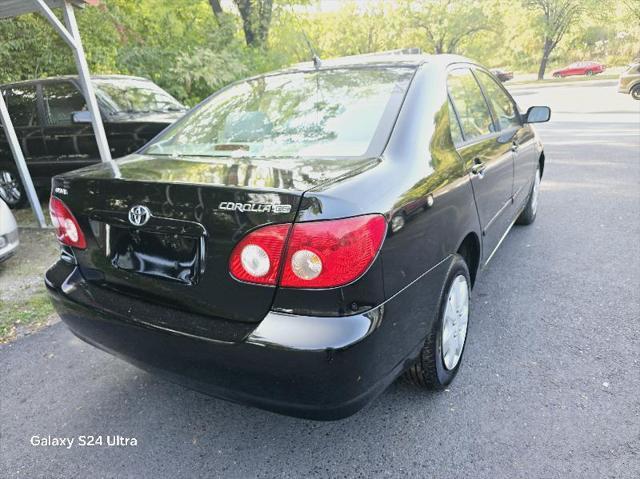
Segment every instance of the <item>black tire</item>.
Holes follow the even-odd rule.
[[[586,72],[586,75],[588,76],[592,76],[596,73],[594,71],[590,70]]]
[[[633,99],[638,100],[640,100],[640,84],[637,85],[636,85],[631,89],[630,93]]]
[[[0,198],[12,209],[20,208],[27,203],[27,196],[19,176],[15,170],[9,169],[0,169]]]
[[[406,371],[404,376],[407,381],[419,387],[434,390],[442,390],[450,384],[458,373],[462,360],[468,334],[466,334],[458,362],[451,370],[446,368],[442,353],[443,321],[451,287],[458,276],[462,275],[466,280],[469,295],[471,282],[468,267],[461,255],[455,255],[455,259],[449,269],[441,294],[438,310],[438,316],[433,323],[431,330],[427,336],[419,356],[415,363]]]
[[[538,165],[536,172],[536,176],[534,179],[534,183],[532,186],[527,203],[524,209],[521,213],[516,221],[516,224],[521,225],[530,225],[535,221],[537,214],[537,210],[539,198],[539,187],[541,176],[540,166]]]
[[[558,78],[562,78],[562,75],[555,73],[557,74],[553,74],[553,78],[560,79]]]

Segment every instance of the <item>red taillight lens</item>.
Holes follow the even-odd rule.
[[[86,249],[86,244],[85,237],[77,221],[66,205],[62,201],[55,197],[51,197],[49,205],[51,220],[56,232],[56,237],[62,244],[81,249]]]
[[[232,252],[229,263],[230,272],[236,279],[252,283],[272,285],[278,284],[278,275],[286,244],[286,259],[279,284],[283,287],[292,288],[322,288],[339,287],[354,281],[364,274],[374,260],[382,244],[386,230],[386,219],[381,215],[375,214],[336,220],[296,223],[287,242],[291,224],[270,225],[253,231],[239,242]]]
[[[290,224],[278,224],[260,228],[250,233],[238,243],[232,252],[229,263],[230,272],[238,280],[254,283],[272,285],[276,284],[281,259],[287,235],[291,226]]]
[[[386,230],[386,222],[384,216],[376,214],[336,220],[296,223],[288,243],[286,259],[280,286],[291,288],[325,288],[342,286],[355,280],[365,273],[374,260],[381,246]]]

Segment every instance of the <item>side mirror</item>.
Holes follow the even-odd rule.
[[[524,123],[540,123],[549,122],[551,115],[551,109],[546,106],[534,106],[529,108],[523,119]]]
[[[92,119],[91,112],[89,111],[78,111],[72,113],[72,123],[91,123]]]

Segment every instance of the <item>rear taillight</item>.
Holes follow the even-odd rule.
[[[254,283],[272,285],[276,284],[281,258],[287,235],[291,226],[290,224],[279,224],[263,227],[255,230],[242,239],[234,249],[231,255],[229,266],[231,274],[238,280]]]
[[[261,228],[250,233],[235,247],[230,259],[230,269],[233,276],[242,281],[263,284],[276,285],[286,241],[286,256],[279,285],[288,288],[326,288],[342,286],[354,281],[364,274],[376,258],[386,232],[386,222],[384,216],[376,214],[335,220],[296,223],[288,239],[290,224],[274,225]]]
[[[51,220],[56,232],[56,237],[62,244],[81,249],[86,249],[86,243],[85,237],[77,221],[66,205],[62,201],[57,198],[52,196],[50,200],[49,207]]]
[[[282,287],[297,288],[324,288],[342,286],[355,280],[365,273],[374,260],[381,246],[386,230],[386,221],[382,215],[369,215],[336,220],[296,223],[288,243],[286,260],[280,284]]]

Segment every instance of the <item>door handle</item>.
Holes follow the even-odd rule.
[[[472,174],[477,175],[481,178],[482,178],[486,169],[486,164],[479,158],[475,158],[473,161],[474,163],[471,169]]]
[[[520,144],[515,141],[514,140],[511,147],[511,151],[513,152],[517,152],[519,148]]]

